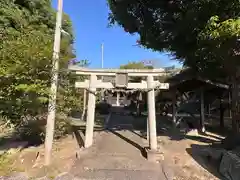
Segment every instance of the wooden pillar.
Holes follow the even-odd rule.
[[[208,113],[209,118],[211,114],[211,104],[208,104],[208,111],[207,109]]]
[[[154,89],[152,89],[150,88],[153,88],[153,84],[154,80],[153,75],[152,77],[151,75],[147,77],[147,85],[148,89],[150,89],[148,92],[148,116],[149,134],[149,144],[150,150],[156,151],[157,149],[157,138],[156,125],[156,121],[155,104],[155,96]]]
[[[93,84],[96,82],[97,78],[97,76],[92,74],[90,77],[89,86],[90,86],[88,96],[88,101],[87,118],[86,126],[85,139],[85,148],[87,148],[91,146],[93,142],[93,133],[94,127],[95,111],[96,97],[94,93],[96,92],[96,88],[92,88]]]
[[[224,113],[223,100],[224,99],[220,98],[220,108],[219,106],[220,114],[220,127],[223,128],[224,128]]]
[[[149,137],[149,121],[147,117],[147,141],[150,142]]]
[[[172,97],[172,121],[174,126],[176,126],[176,97],[177,99],[176,95],[176,91],[174,90]]]
[[[204,89],[201,89],[200,102],[200,130],[201,132],[205,132],[205,121],[204,106]]]
[[[124,105],[126,105],[128,100],[127,95],[128,94],[124,94]]]
[[[228,107],[230,108],[228,108],[229,110],[229,117],[232,118],[232,114],[231,105],[231,92],[229,91],[228,95],[228,99],[229,103],[228,101],[229,105]]]

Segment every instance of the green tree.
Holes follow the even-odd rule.
[[[126,32],[133,34],[136,33],[140,35],[139,43],[143,46],[158,51],[166,51],[170,52],[185,65],[192,68],[203,76],[214,79],[220,78],[229,78],[228,82],[234,87],[236,87],[237,75],[239,67],[239,48],[240,22],[239,20],[240,4],[238,0],[233,0],[229,1],[225,0],[204,0],[182,1],[178,0],[174,1],[168,0],[156,1],[158,0],[144,1],[133,0],[129,1],[123,0],[122,1],[108,0],[111,11],[109,18],[111,24],[116,23],[124,28]],[[236,99],[236,89],[233,88],[233,101]],[[233,118],[233,125],[238,129],[235,118]],[[236,111],[236,103],[233,102],[233,110]]]
[[[53,48],[53,42],[55,26],[55,21],[56,11],[52,8],[50,0],[0,0],[0,37],[2,41],[0,41],[0,114],[7,117],[16,127],[21,127],[29,123],[28,119],[43,119],[44,122],[46,117],[50,83]],[[75,58],[74,50],[72,45],[74,39],[71,22],[68,16],[64,13],[63,22],[63,28],[70,36],[62,36],[61,44],[60,59],[58,102],[58,113],[67,114],[73,108],[80,105],[75,100],[82,94],[74,88],[75,78],[67,69],[69,60]],[[83,61],[82,65],[86,65],[87,61]]]
[[[129,62],[128,64],[122,65],[121,64],[120,69],[153,69],[153,67],[151,66],[147,66],[140,62]]]
[[[141,62],[136,62],[132,61],[134,62],[129,62],[128,64],[122,65],[121,64],[120,69],[153,69],[153,67],[151,66],[146,66]],[[144,78],[140,77],[131,77],[130,81],[133,82],[142,82],[140,81]]]
[[[176,59],[183,61],[185,65],[192,67],[201,72],[208,73],[208,77],[213,73],[214,78],[219,75],[233,73],[232,68],[229,63],[229,58],[232,61],[238,57],[238,50],[239,43],[238,39],[239,35],[239,14],[240,6],[239,1],[235,0],[229,1],[216,0],[212,1],[205,0],[197,1],[173,1],[167,0],[159,1],[155,0],[147,1],[142,1],[134,0],[130,1],[122,0],[123,1],[108,0],[109,5],[111,12],[109,19],[112,24],[116,23],[123,27],[127,33],[138,33],[140,37],[139,43],[144,47],[159,51],[168,51],[175,55]],[[236,67],[233,61],[233,66]]]

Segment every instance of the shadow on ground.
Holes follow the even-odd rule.
[[[77,119],[73,118],[75,119],[72,119],[72,124],[71,122],[73,136],[75,137],[78,144],[80,149],[81,148],[84,147],[84,143],[86,127],[86,122],[85,120]],[[107,115],[103,115],[97,114],[95,116],[95,122],[94,131],[96,132],[100,132],[105,130],[105,122]],[[82,116],[77,116],[80,117]]]
[[[188,139],[191,140],[212,145],[221,141],[226,132],[222,131],[219,127],[214,127],[207,125],[206,128],[207,132],[213,132],[210,134],[189,134],[190,129],[186,127],[177,128],[173,127],[173,125],[170,118],[165,116],[157,116],[157,136],[165,136],[174,141],[179,141]],[[143,147],[142,147],[129,139],[123,136],[116,131],[124,130],[128,130],[142,138],[146,139],[147,133],[146,134],[147,125],[146,116],[141,116],[132,118],[131,122],[130,122],[132,126],[126,126],[124,120],[124,115],[122,115],[122,121],[124,125],[123,126],[119,125],[109,130],[114,134],[135,147],[141,152],[144,157],[147,155],[143,154]],[[205,145],[191,144],[191,148],[187,148],[186,151],[198,164],[210,173],[219,178],[222,179],[222,178],[218,172],[219,162],[211,160],[201,154],[202,150],[210,146]]]
[[[147,155],[145,149],[144,151],[144,147],[141,146],[135,142],[128,138],[122,135],[115,130],[117,129],[109,129],[109,132],[113,133],[115,135],[125,141],[133,146],[137,149],[139,150],[143,157],[147,158]],[[135,131],[130,131],[133,132]],[[120,130],[119,128],[118,130]]]
[[[210,173],[212,174],[216,177],[222,180],[224,179],[220,174],[218,171],[218,168],[220,164],[220,160],[214,160],[210,158],[212,157],[207,156],[203,156],[203,151],[207,149],[208,148],[212,148],[212,146],[203,145],[193,144],[192,143],[191,148],[186,148],[187,153],[202,167]]]
[[[174,127],[171,121],[171,118],[166,116],[157,116],[157,135],[160,136],[167,136],[172,140],[179,141],[185,139],[189,139],[201,142],[208,143],[213,143],[217,141],[221,141],[223,139],[222,138],[218,136],[218,135],[223,136],[224,136],[229,132],[222,130],[217,126],[214,127],[209,125],[206,126],[206,131],[211,133],[218,134],[216,136],[212,134],[210,134],[198,133],[202,135],[203,136],[195,136],[193,135],[189,136],[188,133],[191,129],[187,127],[186,123],[183,127],[177,128]],[[142,138],[146,138],[147,132],[146,133],[147,125],[147,117],[145,116],[141,116],[139,117],[135,117],[134,121],[132,121],[133,128],[134,130],[138,130],[142,133],[137,135],[141,136]],[[217,140],[212,140],[215,139]]]

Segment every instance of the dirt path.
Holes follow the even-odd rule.
[[[164,162],[169,165],[174,173],[177,180],[215,180],[222,179],[221,175],[217,172],[218,168],[218,163],[212,161],[205,156],[204,150],[209,147],[210,144],[214,142],[219,142],[223,137],[216,134],[207,132],[205,135],[201,135],[196,131],[191,131],[186,134],[181,132],[180,133],[181,129],[176,129],[172,128],[171,122],[165,117],[160,117],[156,120],[158,121],[158,144],[164,153],[164,158],[165,158]]]
[[[153,163],[148,162],[142,154],[142,150],[143,142],[141,137],[137,133],[139,132],[132,132],[133,128],[131,124],[133,117],[127,116],[112,115],[108,124],[108,131],[102,132],[100,140],[89,149],[87,155],[83,158],[78,161],[74,166],[71,172],[74,176],[80,179],[85,179],[112,180],[110,179],[119,180],[135,179],[144,180],[157,180],[161,179],[162,180],[166,179],[162,170],[161,164]]]

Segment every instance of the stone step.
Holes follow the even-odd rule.
[[[147,170],[149,171],[136,170],[136,171],[131,170],[111,169],[94,169],[96,170],[91,170],[82,172],[78,175],[80,176],[74,176],[75,180],[118,180],[131,180],[135,179],[142,180],[164,180],[166,179],[164,175],[161,171],[161,169],[160,168],[158,172],[156,171]]]
[[[113,156],[109,154],[110,155],[99,155],[93,159],[86,159],[83,161],[79,161],[79,166],[76,162],[76,167],[77,167],[81,166],[84,169],[92,170],[101,169],[118,169],[136,171],[157,171],[162,168],[160,163],[146,161],[148,160],[143,157],[136,159],[138,158],[134,157],[124,156],[123,154],[120,156]],[[79,171],[80,170],[74,167],[75,171]],[[97,163],[97,162],[101,162],[102,163]]]

